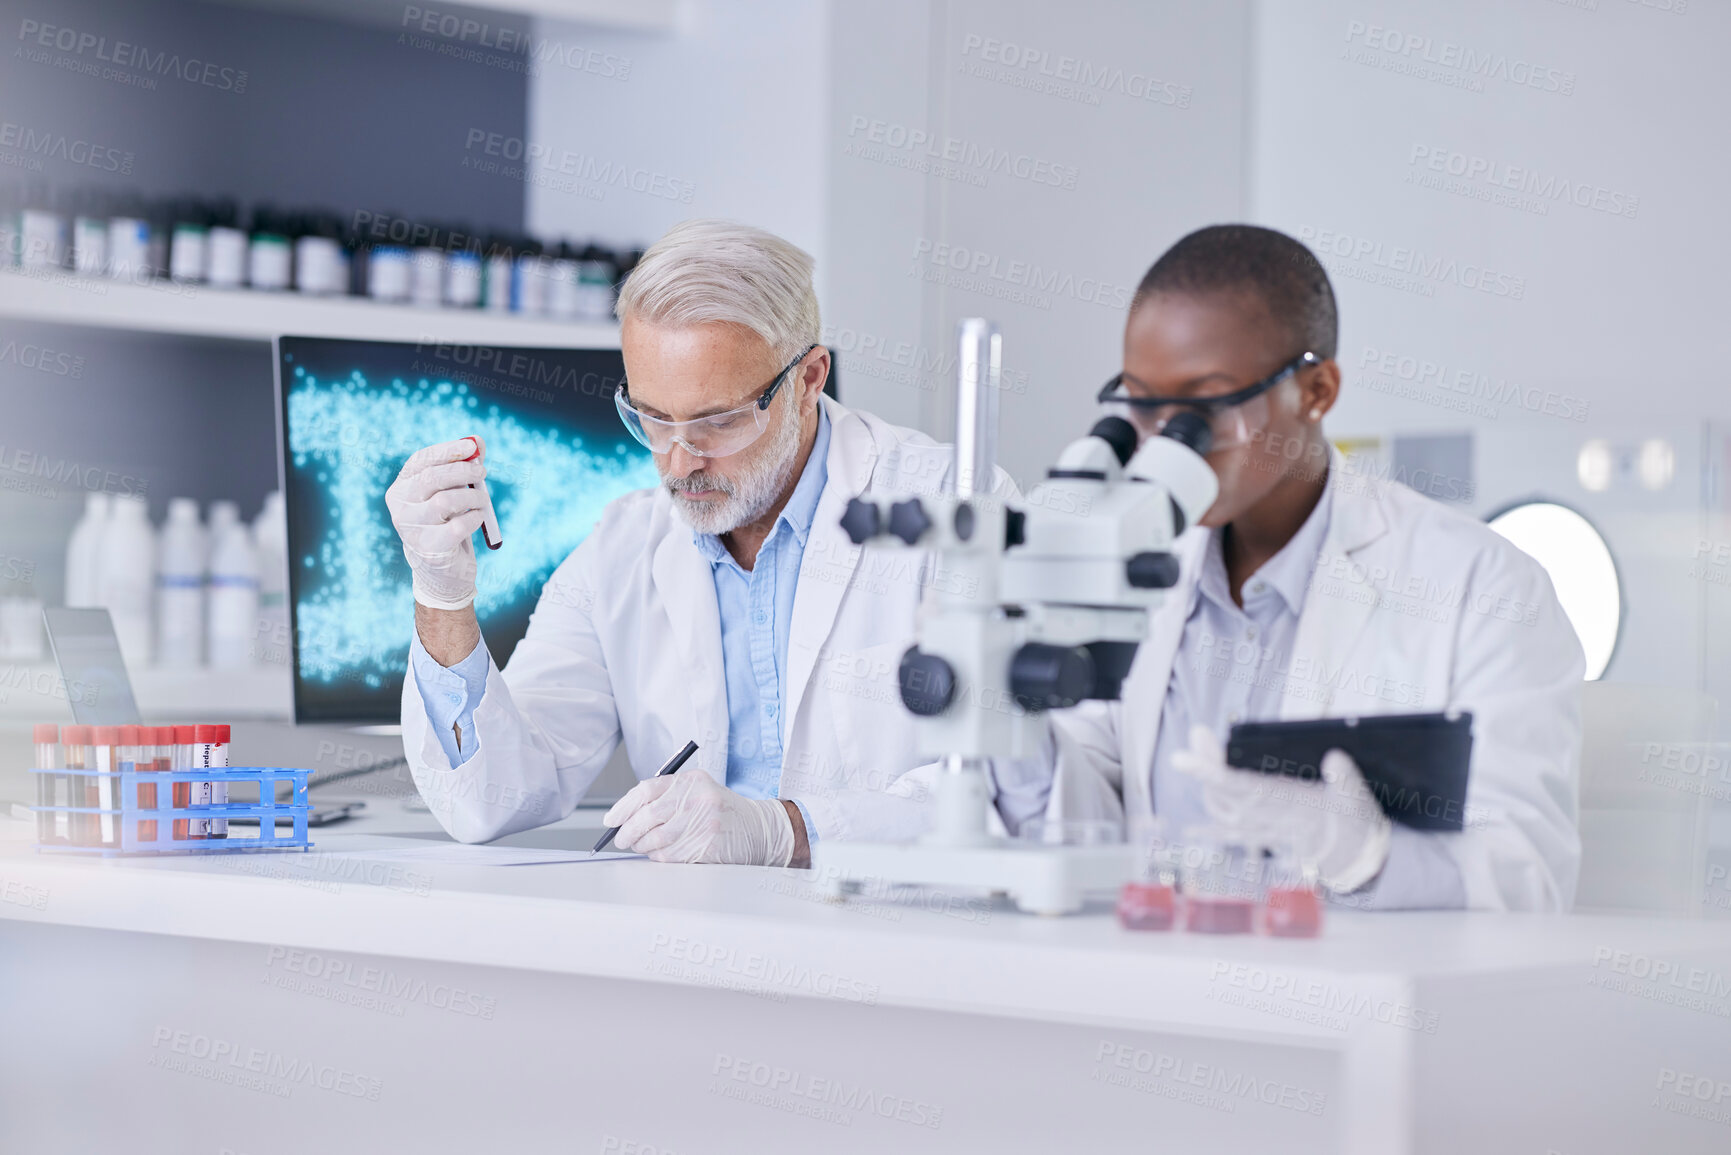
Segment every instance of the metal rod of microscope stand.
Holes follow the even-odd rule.
[[[958,323],[958,364],[957,417],[955,435],[955,493],[962,500],[971,499],[978,492],[990,492],[996,453],[1001,347],[1001,337],[995,325],[983,318],[967,318]]]

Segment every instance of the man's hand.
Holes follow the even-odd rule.
[[[479,448],[478,440],[464,438],[421,449],[412,455],[386,493],[386,502],[413,575],[414,598],[418,604],[434,610],[461,611],[471,607],[475,595],[477,564],[471,537],[482,521],[483,490],[469,487],[481,483],[487,474],[480,460],[464,461]]]
[[[1196,777],[1202,785],[1204,807],[1215,822],[1262,845],[1286,845],[1303,862],[1314,863],[1323,885],[1336,894],[1356,891],[1375,879],[1386,861],[1391,841],[1391,825],[1352,758],[1342,750],[1330,750],[1322,761],[1320,782],[1266,774],[1228,766],[1220,739],[1208,728],[1192,726],[1189,749],[1173,755],[1172,768]]]
[[[789,866],[795,850],[795,836],[791,819],[781,800],[749,800],[725,787],[700,770],[689,768],[683,772],[643,780],[614,805],[603,818],[604,825],[621,827],[614,844],[621,849],[645,853],[654,861],[726,863]]]

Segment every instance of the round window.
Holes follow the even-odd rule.
[[[1574,510],[1552,501],[1534,500],[1508,507],[1487,519],[1489,527],[1538,561],[1549,575],[1561,605],[1576,632],[1585,652],[1587,680],[1600,679],[1614,654],[1619,637],[1622,611],[1620,579],[1607,541],[1586,518]]]

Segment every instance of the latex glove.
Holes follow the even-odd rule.
[[[481,447],[479,439],[464,438],[420,449],[410,457],[384,496],[390,515],[403,544],[404,555],[412,571],[415,602],[433,609],[460,610],[470,606],[475,598],[477,565],[472,536],[481,525],[486,471],[481,460],[464,461]]]
[[[647,854],[652,860],[666,862],[700,862],[787,866],[792,859],[795,843],[791,820],[780,800],[750,800],[722,785],[703,771],[688,768],[685,772],[651,778],[638,783],[606,813],[603,824],[622,828],[613,843],[621,849]]]
[[[1189,749],[1173,755],[1172,768],[1197,778],[1202,784],[1204,808],[1215,822],[1257,843],[1287,845],[1301,861],[1315,863],[1320,881],[1332,892],[1342,894],[1361,889],[1379,874],[1388,856],[1392,828],[1353,759],[1342,750],[1330,750],[1321,761],[1319,782],[1229,767],[1221,741],[1208,727],[1192,726]]]

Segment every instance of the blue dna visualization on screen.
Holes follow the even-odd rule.
[[[624,371],[619,351],[402,343],[283,337],[277,342],[277,369],[283,418],[285,495],[289,529],[290,599],[295,645],[295,702],[298,721],[394,721],[397,717],[414,617],[411,577],[383,497],[409,455],[427,445],[478,434],[485,442],[488,483],[504,538],[504,548],[490,552],[476,533],[478,564],[476,611],[489,650],[500,667],[508,660],[551,573],[588,534],[609,501],[659,482],[651,456],[621,425],[612,398]]]

